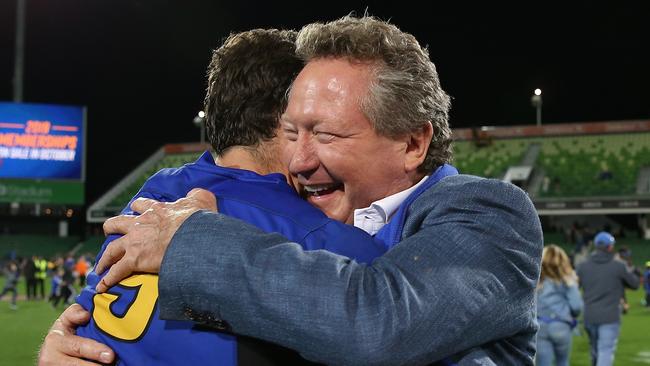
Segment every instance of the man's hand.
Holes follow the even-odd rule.
[[[81,337],[75,335],[76,326],[82,325],[88,322],[90,317],[90,313],[86,311],[78,304],[73,304],[65,310],[55,322],[46,336],[39,352],[38,365],[43,366],[55,365],[57,366],[66,365],[75,366],[98,365],[100,364],[82,360],[82,358],[87,360],[100,362],[105,365],[114,361],[114,353],[109,347],[93,340]]]
[[[103,226],[105,234],[125,234],[108,245],[96,267],[96,273],[101,274],[106,268],[110,267],[108,272],[96,287],[97,292],[103,292],[134,272],[159,273],[161,263],[167,247],[176,231],[187,218],[195,212],[203,209],[217,211],[216,198],[212,193],[203,189],[193,189],[186,197],[170,203],[163,203],[150,199],[140,198],[134,201],[131,206],[133,211],[143,213],[139,216],[125,215],[111,218],[106,221]]]

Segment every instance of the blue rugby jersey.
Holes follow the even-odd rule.
[[[209,152],[205,152],[197,161],[179,168],[163,169],[150,178],[132,200],[142,196],[162,201],[174,201],[185,196],[192,188],[205,188],[216,194],[219,211],[229,216],[241,219],[268,232],[278,232],[309,250],[323,249],[346,256],[359,262],[368,263],[385,252],[385,246],[361,230],[327,218],[323,213],[299,198],[281,174],[259,175],[250,171],[218,167]],[[118,356],[117,365],[237,365],[236,337],[198,327],[191,322],[160,320],[158,305],[157,274],[136,274],[122,281],[104,294],[96,294],[94,288],[102,277],[93,271],[87,277],[87,284],[76,301],[92,313],[90,323],[77,329],[77,335],[94,339],[111,347]],[[98,261],[109,242],[120,236],[110,235],[97,256]],[[121,213],[128,214],[134,213],[127,207]],[[338,238],[328,244],[327,238]]]

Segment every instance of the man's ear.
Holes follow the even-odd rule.
[[[418,168],[424,161],[427,155],[428,149],[431,143],[433,132],[432,123],[428,122],[421,128],[414,132],[409,133],[406,143],[407,143],[404,166],[406,172],[416,171]]]

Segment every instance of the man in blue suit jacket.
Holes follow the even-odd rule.
[[[257,337],[298,350],[306,358],[330,364],[426,364],[436,362],[465,365],[533,365],[536,329],[534,292],[539,274],[542,239],[541,227],[533,205],[523,190],[503,182],[455,174],[449,170],[451,134],[448,125],[449,98],[441,88],[433,63],[414,37],[385,22],[369,17],[346,17],[330,23],[309,25],[300,30],[296,48],[307,63],[291,87],[288,106],[281,123],[287,143],[283,156],[293,177],[302,185],[305,198],[328,215],[382,237],[391,249],[368,266],[321,252],[305,252],[280,235],[264,233],[236,220],[217,213],[204,192],[168,205],[148,200],[134,202],[137,211],[151,210],[141,217],[120,217],[107,221],[107,230],[126,234],[120,245],[98,265],[101,269],[122,256],[139,260],[117,261],[98,288],[102,290],[132,271],[159,272],[161,316],[201,322],[206,318],[223,320],[234,333]],[[141,246],[129,244],[146,233],[142,229],[146,225],[160,229]]]

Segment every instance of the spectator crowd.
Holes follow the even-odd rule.
[[[18,257],[12,251],[2,263],[3,273],[5,277],[4,287],[1,293],[0,300],[6,295],[11,294],[10,307],[13,311],[18,309],[17,300],[23,300],[23,296],[18,295],[18,289],[20,277],[24,277],[24,301],[49,301],[54,309],[62,305],[67,306],[73,303],[78,289],[84,286],[87,273],[92,270],[94,257],[89,253],[76,256],[71,253],[64,256],[58,255],[48,259],[37,255],[25,258]],[[49,292],[46,291],[46,282],[50,280]]]

